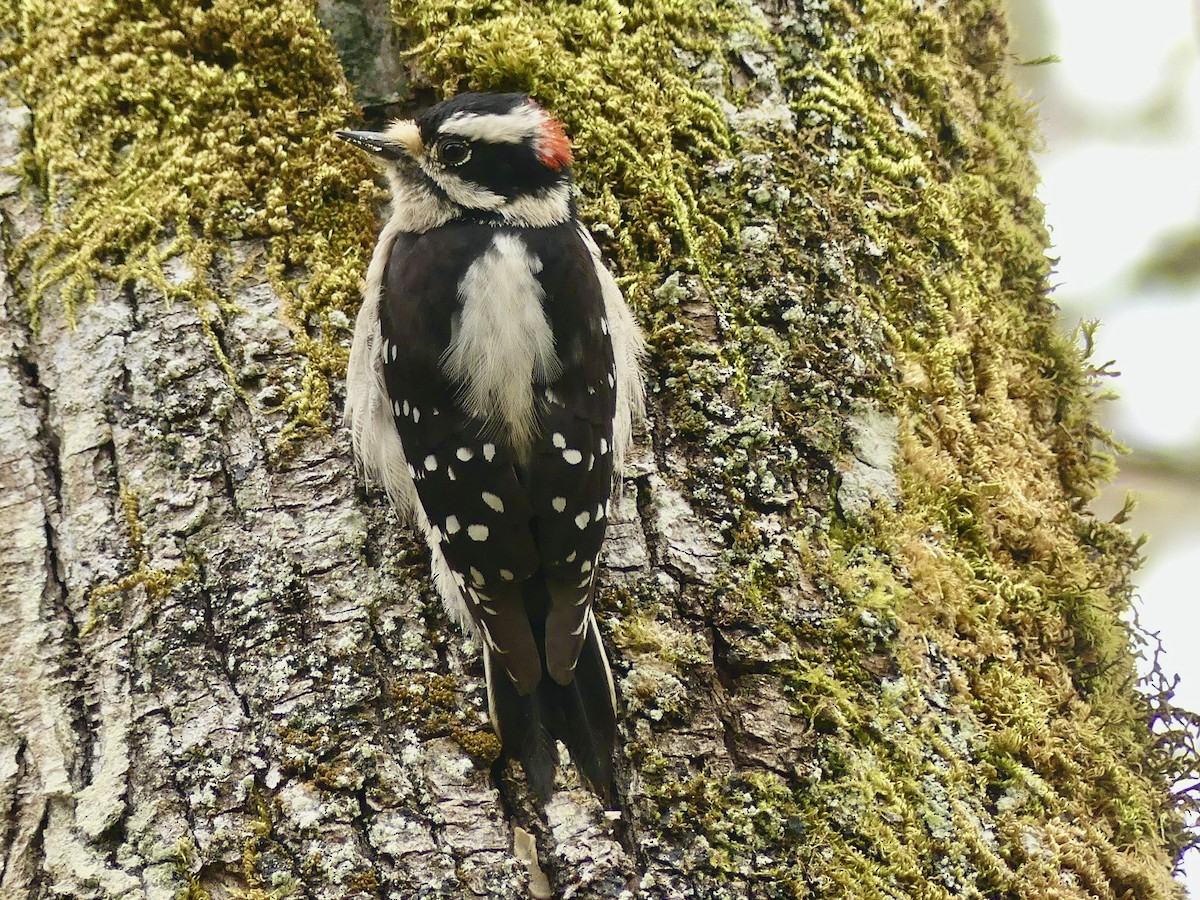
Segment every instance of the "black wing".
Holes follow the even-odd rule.
[[[461,387],[444,376],[440,357],[450,341],[453,316],[460,305],[456,289],[470,263],[491,240],[495,231],[486,226],[463,226],[396,238],[386,271],[380,312],[386,391],[423,510],[447,564],[454,573],[469,612],[499,664],[504,667],[523,694],[533,690],[541,676],[541,663],[524,605],[521,586],[538,569],[538,553],[530,531],[532,508],[517,477],[513,449],[493,434],[485,424],[464,411],[458,399]]]
[[[616,390],[613,348],[604,314],[603,297],[593,258],[573,225],[535,231],[525,237],[529,250],[543,262],[537,277],[546,294],[545,304],[561,366],[560,375],[553,383],[538,386],[542,393],[540,427],[525,477],[535,519],[536,542],[549,601],[545,625],[546,668],[557,683],[570,684],[586,636],[600,551],[604,536],[613,477],[613,426]]]

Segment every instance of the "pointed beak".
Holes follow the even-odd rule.
[[[400,158],[403,152],[402,148],[397,144],[388,140],[381,133],[340,130],[335,132],[336,136],[350,144],[375,156],[393,160]]]
[[[407,157],[417,160],[424,151],[416,123],[409,121],[394,122],[385,132],[373,132],[342,130],[334,132],[337,137],[376,157],[396,162]]]

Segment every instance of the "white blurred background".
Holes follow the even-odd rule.
[[[1082,319],[1100,319],[1095,361],[1114,360],[1122,376],[1111,384],[1122,396],[1103,410],[1109,427],[1132,452],[1119,460],[1121,474],[1096,503],[1097,514],[1110,518],[1131,490],[1139,502],[1128,528],[1149,535],[1145,565],[1137,575],[1142,626],[1159,633],[1166,650],[1165,668],[1181,675],[1176,703],[1200,711],[1200,609],[1197,580],[1200,575],[1200,61],[1200,0],[1009,0],[1014,54],[1022,61],[1057,55],[1058,63],[1014,66],[1013,75],[1038,106],[1046,152],[1038,159],[1057,268],[1055,298],[1061,306],[1064,328],[1072,328]],[[1183,860],[1190,897],[1200,898],[1200,852],[1194,851]]]

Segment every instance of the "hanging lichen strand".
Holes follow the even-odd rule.
[[[301,0],[185,2],[48,2],[20,0],[0,11],[5,91],[34,112],[27,175],[43,191],[46,228],[17,248],[12,262],[28,271],[27,297],[35,323],[44,303],[57,296],[72,321],[79,303],[94,300],[98,279],[149,282],[168,297],[195,304],[231,377],[219,338],[222,317],[233,308],[236,285],[214,279],[213,264],[223,245],[243,237],[266,240],[266,271],[284,300],[285,316],[306,363],[302,377],[282,387],[291,423],[324,427],[329,421],[329,385],[344,369],[349,326],[358,303],[357,284],[367,258],[374,227],[371,202],[377,191],[370,168],[331,139],[331,132],[356,114],[342,71],[310,4]],[[164,274],[165,261],[181,256],[187,261],[183,276]]]

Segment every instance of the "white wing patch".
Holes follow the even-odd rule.
[[[504,429],[520,457],[531,447],[535,419],[533,381],[552,382],[562,369],[555,351],[553,333],[543,307],[545,293],[535,276],[542,264],[515,234],[496,234],[487,250],[469,266],[457,289],[463,305],[461,315],[443,359],[444,372],[465,384],[464,407],[471,415]]]

